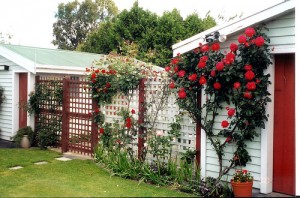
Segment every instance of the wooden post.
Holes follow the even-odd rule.
[[[144,118],[145,114],[145,83],[146,79],[144,78],[145,79],[141,79],[139,86],[139,96],[138,113],[138,121],[140,128],[139,126],[138,133],[138,155],[139,159],[144,160],[143,158],[146,156],[142,156],[143,154],[144,144],[145,138],[144,129],[145,129],[143,125],[145,117]]]
[[[69,124],[69,113],[70,109],[69,107],[70,103],[69,84],[69,80],[68,78],[64,78],[63,81],[63,93],[62,112],[62,131],[61,142],[61,146],[62,152],[66,152],[68,151],[69,137],[69,130],[68,132]]]
[[[92,144],[91,148],[91,152],[93,155],[96,146],[99,140],[98,137],[98,129],[97,122],[96,124],[93,120],[93,116],[91,115],[92,124],[91,131],[91,139],[92,137],[91,144]],[[92,109],[94,110],[98,108],[98,104],[96,99],[92,98]]]

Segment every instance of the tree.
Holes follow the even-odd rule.
[[[120,53],[124,53],[124,49],[126,49],[126,45],[133,43],[137,46],[138,52],[136,58],[143,61],[153,63],[160,66],[164,66],[168,64],[170,59],[172,56],[172,45],[178,42],[213,26],[216,25],[214,19],[208,16],[204,19],[199,18],[197,14],[193,14],[184,20],[181,16],[178,10],[175,9],[170,12],[164,12],[163,16],[160,17],[153,13],[138,6],[137,1],[129,11],[125,10],[118,15],[110,22],[103,22],[97,30],[90,34],[88,36],[86,40],[78,49],[83,51],[101,53],[106,53],[109,51],[116,51]]]
[[[53,34],[55,38],[52,42],[53,44],[58,46],[58,48],[63,49],[74,50],[82,42],[84,42],[87,36],[90,32],[98,27],[100,22],[106,21],[110,19],[117,14],[118,10],[113,0],[85,0],[84,2],[80,3],[76,0],[67,4],[61,3],[58,6],[58,11],[55,16],[57,20],[53,25]]]

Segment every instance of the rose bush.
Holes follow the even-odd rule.
[[[264,123],[267,119],[266,110],[266,104],[270,101],[268,89],[270,75],[265,73],[266,68],[271,64],[268,46],[269,38],[263,33],[261,28],[254,28],[250,27],[245,30],[244,34],[238,37],[238,43],[234,43],[230,44],[230,52],[221,52],[217,43],[212,44],[211,46],[207,44],[203,45],[200,42],[199,47],[190,52],[176,57],[171,61],[166,70],[169,74],[172,80],[172,89],[178,93],[177,102],[180,108],[186,110],[195,121],[200,124],[202,129],[206,132],[208,139],[214,148],[219,162],[219,179],[232,168],[239,165],[245,166],[247,162],[251,160],[250,156],[246,148],[246,143],[253,140],[258,135],[257,131],[257,127],[264,127]],[[224,147],[233,142],[237,146],[230,161],[230,165],[223,168]],[[228,118],[224,120],[220,123],[217,118],[226,108]],[[200,95],[204,93],[205,102],[200,105]],[[214,130],[217,128],[222,128],[219,130]]]

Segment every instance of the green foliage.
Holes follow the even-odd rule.
[[[84,51],[98,53],[107,53],[113,51],[120,53],[126,52],[126,43],[135,43],[137,48],[137,53],[135,58],[147,62],[151,62],[156,65],[164,66],[168,64],[169,60],[172,56],[172,45],[180,41],[214,26],[216,23],[209,15],[204,19],[199,18],[197,14],[193,14],[189,16],[184,20],[180,15],[179,11],[175,9],[170,12],[165,12],[161,17],[153,13],[138,6],[138,3],[134,3],[130,11],[124,10],[111,21],[102,23],[97,30],[90,34],[88,36],[86,40],[78,49]]]
[[[105,21],[110,19],[117,14],[118,10],[113,0],[86,0],[80,3],[79,1],[75,0],[76,1],[65,3],[67,4],[61,3],[58,6],[58,10],[55,16],[57,20],[53,25],[53,34],[55,38],[52,42],[53,44],[58,46],[58,48],[63,49],[74,50],[82,42],[86,39],[87,34],[94,30],[99,26],[99,22]]]
[[[195,122],[201,123],[201,127],[206,133],[208,138],[215,150],[219,163],[219,179],[233,167],[238,165],[245,166],[251,159],[246,148],[246,143],[253,140],[257,135],[257,127],[264,127],[264,122],[267,121],[266,110],[267,103],[271,101],[268,90],[269,80],[270,75],[265,73],[266,68],[271,64],[269,51],[268,47],[269,39],[259,27],[255,29],[251,28],[246,28],[245,35],[239,36],[239,44],[232,44],[230,47],[231,52],[222,54],[219,43],[207,44],[196,49],[181,56],[174,58],[171,62],[171,66],[167,68],[178,95],[177,102],[180,108],[188,111]],[[236,149],[228,167],[222,168],[224,149],[231,141],[237,145]],[[215,128],[220,111],[224,109],[227,110],[228,117],[221,122],[222,130],[216,132]],[[206,100],[202,106],[199,106],[198,101],[202,90],[205,94]]]
[[[24,135],[28,135],[28,139],[29,139],[31,145],[34,141],[34,133],[31,127],[29,126],[25,126],[27,127],[20,128],[17,132],[15,136],[13,136],[13,140],[17,146],[20,146],[21,141]]]

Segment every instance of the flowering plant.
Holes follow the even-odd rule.
[[[233,179],[231,179],[235,182],[252,182],[253,180],[253,176],[251,176],[250,172],[249,172],[246,170],[236,170],[235,174],[233,175]]]
[[[247,162],[252,160],[246,148],[246,141],[252,141],[258,134],[258,127],[264,128],[265,122],[267,120],[266,107],[267,103],[271,101],[268,90],[269,80],[270,74],[266,73],[265,71],[271,63],[269,49],[268,45],[269,39],[262,29],[249,27],[244,33],[238,37],[238,43],[231,43],[229,47],[230,51],[221,51],[220,43],[207,44],[203,45],[200,43],[198,48],[196,48],[192,51],[182,55],[178,54],[165,69],[172,80],[170,86],[177,96],[177,102],[180,108],[186,110],[194,120],[206,134],[209,141],[216,152],[219,164],[219,179],[224,175],[228,173],[230,169],[239,166],[246,166]],[[224,150],[227,145],[235,142],[236,149],[230,160],[229,166],[223,166],[225,153]]]

